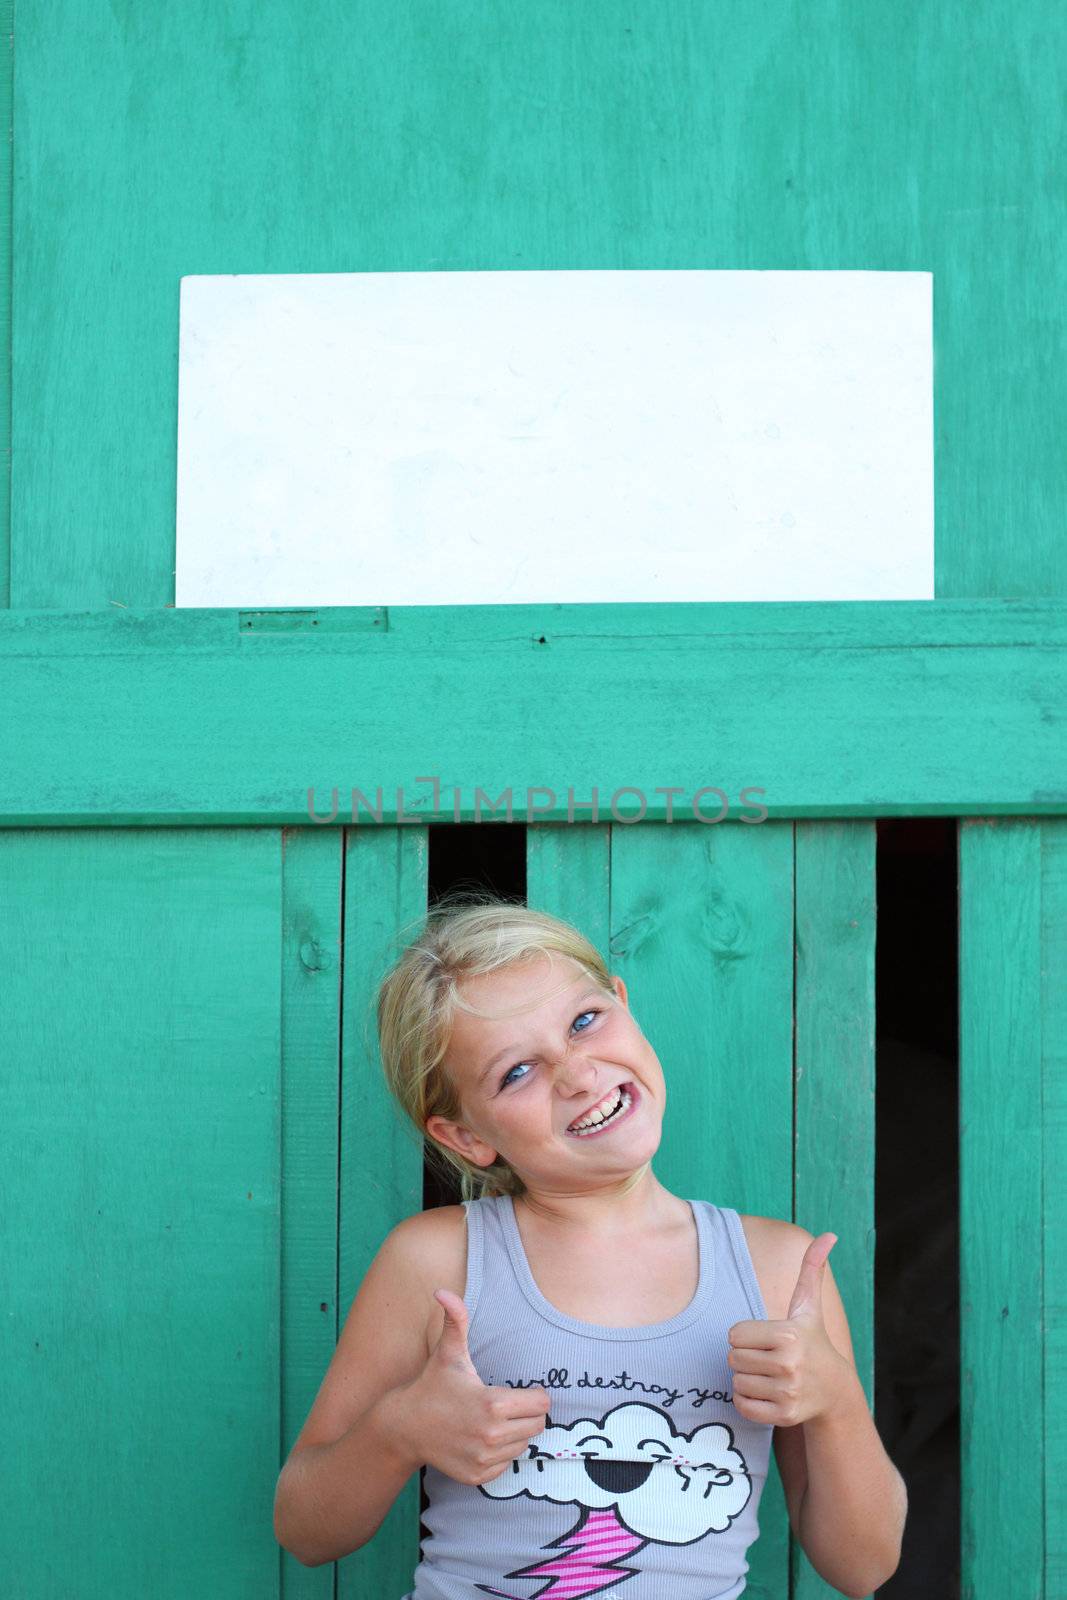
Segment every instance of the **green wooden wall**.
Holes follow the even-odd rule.
[[[205,797],[192,826],[101,827],[129,816],[139,727],[143,795],[209,772],[195,726],[167,705],[191,687],[159,654],[149,614],[174,602],[178,296],[184,274],[593,267],[920,270],[934,273],[936,593],[940,600],[1063,598],[1065,226],[1062,196],[1067,10],[1051,0],[670,0],[434,0],[4,0],[0,92],[11,134],[0,169],[0,432],[9,493],[0,492],[0,600],[7,614],[5,784],[35,828],[0,828],[0,959],[8,1037],[1,1080],[0,1281],[7,1287],[2,1396],[20,1470],[0,1500],[0,1591],[21,1600],[332,1595],[335,1575],[281,1557],[269,1533],[275,1471],[309,1405],[376,1237],[419,1202],[418,1150],[375,1092],[367,1004],[394,932],[425,903],[424,828],[350,831],[267,824],[283,791],[269,746],[218,688],[205,709],[242,752],[241,783]],[[869,781],[845,739],[840,768],[853,801],[894,811],[945,808],[927,707],[950,726],[960,815],[964,1594],[1052,1600],[1067,1591],[1064,1190],[1067,1064],[1067,816],[982,818],[983,801],[1064,810],[1060,668],[1030,636],[990,642],[967,688],[925,656],[885,651],[909,710],[886,781]],[[678,1118],[661,1150],[667,1184],[840,1232],[834,1257],[869,1382],[871,1337],[873,823],[833,819],[831,799],[814,822],[778,817],[758,829],[531,828],[530,899],[573,915],[610,953],[669,1068]],[[764,1086],[773,1159],[752,1167],[745,1128],[717,1137],[694,1039]],[[378,1540],[336,1569],[342,1595],[397,1600],[411,1568],[414,1483]],[[42,607],[132,623],[78,697],[83,619],[55,623],[51,658],[31,663]],[[751,1592],[783,1600],[791,1556],[772,1480]],[[695,770],[731,680],[719,673],[717,696],[692,703],[684,752]],[[57,811],[39,805],[40,751],[69,757]],[[670,1002],[677,968],[702,997],[695,1035],[681,1030]],[[804,779],[810,723],[783,707],[790,773]],[[212,805],[253,797],[245,828],[212,825]],[[266,716],[288,663],[246,687]],[[572,676],[582,682],[605,646],[578,641]],[[807,1600],[820,1586],[793,1552],[792,1592]],[[865,702],[857,736],[868,755],[883,732]],[[915,788],[898,753],[922,749],[926,765]],[[842,677],[834,729],[847,730],[849,677]],[[808,638],[813,677],[836,665]],[[145,694],[143,722],[122,721],[134,691]],[[110,706],[125,744],[120,762],[108,742]],[[784,620],[752,619],[764,642]]]
[[[0,972],[3,976],[4,1046],[0,1085],[0,1281],[4,1286],[2,1393],[7,1463],[0,1505],[0,1591],[10,1600],[198,1595],[265,1597],[277,1592],[277,1548],[271,1549],[272,1473],[279,1446],[278,1383],[282,1369],[279,1225],[281,1166],[279,973],[283,970],[283,862],[277,830],[56,830],[0,832]],[[304,1041],[315,1048],[314,1023],[304,1017]],[[308,1258],[298,1268],[307,1282],[319,1264]]]
[[[1019,1600],[1056,1600],[1067,1592],[1067,1082],[1067,818],[1047,819],[968,819],[960,828],[960,1095],[962,1543],[965,1598],[1004,1594]]]
[[[72,1595],[325,1595],[329,1569],[306,1570],[273,1545],[270,1513],[275,1471],[307,1414],[361,1275],[385,1230],[421,1204],[421,1150],[381,1089],[373,1024],[373,985],[426,900],[427,836],[423,827],[311,828],[0,830],[0,960],[17,1070],[3,1074],[0,1275],[9,1287],[7,1412],[21,1459],[0,1511],[4,1590],[23,1600]],[[668,1116],[656,1170],[673,1190],[839,1232],[835,1263],[869,1400],[873,1374],[874,824],[773,821],[758,827],[536,825],[528,830],[528,897],[585,927],[627,980],[635,1014],[656,1045],[668,1077]],[[1067,818],[968,821],[961,830],[961,1221],[965,1595],[1001,1593],[1052,1600],[1063,1586],[1064,1170],[1067,998]],[[361,1600],[403,1593],[417,1554],[417,1480],[411,1480],[374,1542],[339,1564],[341,1592]],[[789,1539],[777,1473],[771,1468],[749,1588],[763,1600],[830,1594]]]

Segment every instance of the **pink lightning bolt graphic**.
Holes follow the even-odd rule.
[[[633,1576],[638,1569],[615,1565],[642,1547],[647,1541],[635,1535],[618,1520],[614,1509],[588,1511],[584,1519],[572,1530],[553,1542],[557,1546],[566,1545],[565,1553],[508,1574],[509,1577],[546,1577],[549,1581],[527,1600],[536,1600],[543,1595],[548,1600],[574,1600],[599,1593]],[[480,1590],[504,1600],[521,1600],[504,1591],[479,1583]]]

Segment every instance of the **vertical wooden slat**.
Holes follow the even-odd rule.
[[[748,1213],[790,1217],[792,1201],[793,824],[770,822],[761,824],[613,825],[611,859],[611,965],[627,982],[633,1013],[658,1052],[668,1086],[662,1143],[653,1163],[658,1177],[678,1196],[710,1199]],[[756,1600],[783,1600],[788,1577],[788,1521],[774,1456],[760,1507],[760,1537],[751,1550],[747,1591]]]
[[[1010,1595],[1012,1600],[1042,1600],[1044,1528],[1042,1482],[1044,1442],[1042,1319],[1042,1269],[1041,824],[1032,819],[966,819],[960,827],[960,1158],[962,1595],[968,1600]]]
[[[285,1459],[306,1418],[332,1356],[337,1337],[338,1142],[341,942],[341,900],[344,834],[340,828],[312,826],[282,829],[283,913],[281,992],[282,1038],[282,1268],[282,1374],[280,1462]],[[333,1567],[308,1568],[279,1548],[283,1600],[332,1600],[335,1577]]]
[[[425,913],[427,900],[428,832],[424,826],[383,827],[367,825],[346,830],[344,916],[343,1018],[340,1151],[338,1332],[364,1275],[386,1234],[400,1219],[422,1210],[423,1160],[422,1141],[390,1098],[382,1078],[374,1009],[376,986]],[[337,1564],[337,1594],[347,1600],[397,1600],[409,1591],[419,1552],[419,1476],[413,1474],[370,1542]]]
[[[819,821],[796,823],[796,967],[794,1220],[816,1235],[829,1230],[839,1235],[830,1262],[848,1316],[857,1365],[869,1402],[873,1405],[874,1265],[876,823]],[[820,1578],[795,1539],[791,1540],[792,1594],[799,1600],[817,1600],[839,1593]]]
[[[0,127],[3,131],[3,147],[0,151],[0,464],[0,607],[9,607],[11,594],[11,391],[12,275],[13,244],[12,233],[12,189],[14,154],[13,102],[14,47],[13,26],[14,0],[2,0],[0,8]]]
[[[1045,1335],[1044,1366],[1045,1425],[1043,1462],[1045,1509],[1045,1600],[1067,1595],[1067,817],[1042,821],[1042,902],[1041,909],[1044,1138],[1043,1159],[1044,1186],[1043,1209],[1044,1318]]]
[[[527,905],[567,920],[589,938],[610,966],[610,824],[574,824],[530,824],[526,831]]]
[[[280,844],[276,829],[64,829],[0,833],[0,965],[4,993],[5,1063],[0,1078],[0,1265],[6,1345],[0,1388],[7,1470],[0,1502],[0,1591],[19,1600],[150,1595],[157,1600],[268,1600],[278,1593],[279,1558],[271,1521],[278,1452],[280,1195],[279,982],[281,955]]]

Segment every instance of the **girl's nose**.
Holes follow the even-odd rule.
[[[564,1092],[587,1092],[597,1083],[598,1069],[595,1063],[579,1052],[573,1054],[569,1053],[560,1058],[556,1068],[556,1082]]]

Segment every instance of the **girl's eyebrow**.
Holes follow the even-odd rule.
[[[496,1053],[481,1069],[477,1081],[479,1086],[492,1069],[504,1058],[512,1054],[522,1053],[522,1040],[505,1047]],[[589,988],[577,998],[568,1002],[567,1008],[581,1007],[588,999],[600,997],[607,999],[606,995],[600,990],[596,988]]]

